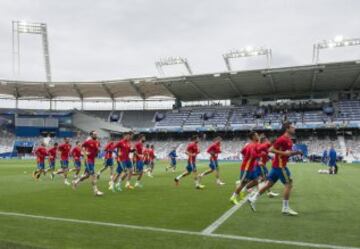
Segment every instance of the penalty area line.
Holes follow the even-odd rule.
[[[62,222],[95,225],[111,227],[123,228],[146,231],[167,233],[189,235],[203,237],[215,238],[233,240],[241,241],[256,242],[266,244],[277,244],[295,246],[316,248],[335,249],[360,249],[359,247],[342,246],[336,245],[324,244],[310,243],[308,242],[294,241],[276,240],[242,236],[222,234],[206,234],[199,232],[180,230],[162,228],[143,226],[121,224],[104,222],[87,220],[46,216],[26,214],[21,213],[9,212],[4,212],[0,211],[0,216],[15,217],[43,220]]]

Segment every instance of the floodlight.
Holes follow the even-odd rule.
[[[322,49],[330,49],[344,47],[352,46],[356,46],[360,45],[360,39],[358,38],[345,38],[341,35],[337,35],[334,39],[330,40],[324,40],[313,45],[313,63],[317,64],[319,60],[319,56],[321,48]]]

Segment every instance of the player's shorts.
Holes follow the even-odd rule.
[[[136,168],[137,172],[142,172],[144,167],[144,162],[142,160],[138,160],[136,163]]]
[[[144,160],[144,165],[148,166],[150,163],[150,161],[148,160]]]
[[[74,161],[74,167],[78,169],[79,168],[81,168],[81,161],[80,160],[78,161]]]
[[[170,163],[172,167],[176,166],[177,162],[175,158],[172,158],[170,161]]]
[[[257,176],[255,170],[241,170],[240,175],[240,180],[243,181],[251,181],[257,179]]]
[[[112,167],[114,165],[114,161],[113,158],[107,158],[109,159],[105,159],[105,167]]]
[[[329,167],[335,167],[336,165],[336,161],[330,160],[328,164]]]
[[[192,163],[188,162],[188,164],[186,168],[186,169],[189,173],[193,172],[197,172],[196,164],[194,163]]]
[[[37,164],[37,168],[40,170],[44,170],[45,166],[45,163],[43,162],[38,162]]]
[[[94,175],[95,173],[95,167],[94,163],[92,163],[86,162],[85,168],[85,172],[90,175]]]
[[[50,160],[49,163],[49,167],[50,169],[54,169],[55,167],[55,160],[53,161]]]
[[[258,165],[255,167],[256,175],[257,177],[261,177],[266,178],[268,175],[268,170],[266,166],[262,166]]]
[[[209,166],[211,170],[217,170],[218,168],[218,161],[216,160],[210,160]]]
[[[132,162],[129,160],[124,160],[126,161],[122,161],[121,164],[124,170],[132,168],[133,166]]]
[[[124,169],[121,162],[119,161],[117,161],[117,166],[116,170],[117,174],[121,174],[124,170]]]
[[[68,168],[69,164],[69,161],[67,160],[61,160],[61,162],[60,160],[61,168]]]
[[[291,178],[291,174],[288,168],[287,167],[283,168],[275,168],[273,167],[270,171],[270,172],[267,179],[272,182],[275,183],[280,179],[280,181],[284,184],[291,183],[292,179]]]

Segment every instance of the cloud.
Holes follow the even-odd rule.
[[[12,78],[11,69],[11,20],[23,20],[47,22],[49,28],[50,56],[53,75],[53,79],[58,81],[75,80],[93,80],[123,78],[157,74],[153,62],[162,56],[175,55],[187,57],[195,73],[203,73],[226,70],[221,55],[231,48],[240,48],[250,44],[273,48],[273,66],[287,66],[311,63],[312,44],[316,41],[331,38],[339,33],[349,37],[357,37],[360,23],[357,10],[360,9],[360,1],[354,0],[333,1],[326,0],[310,1],[280,0],[276,1],[260,0],[245,1],[229,0],[200,0],[196,1],[184,0],[126,0],[118,1],[114,0],[100,1],[90,0],[64,1],[46,0],[21,1],[1,0],[0,7],[2,14],[0,18],[0,78]],[[22,37],[22,79],[41,80],[45,79],[40,37]],[[340,60],[342,55],[335,53],[326,59],[333,60]],[[254,66],[252,60],[245,62],[244,67]]]

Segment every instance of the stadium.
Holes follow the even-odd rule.
[[[264,46],[246,46],[224,52],[220,58],[225,69],[219,70],[197,71],[186,56],[165,56],[155,61],[153,76],[109,78],[98,80],[69,80],[65,77],[53,79],[62,63],[50,64],[52,34],[58,37],[45,22],[15,20],[29,11],[24,9],[23,13],[13,12],[12,19],[0,18],[0,23],[12,27],[12,49],[2,49],[12,56],[12,73],[0,75],[0,248],[23,249],[42,248],[230,248],[305,248],[360,249],[359,189],[360,159],[360,39],[341,35],[312,44],[312,60],[298,65],[282,65],[275,63],[277,50]],[[41,71],[28,76],[21,73],[34,71],[32,66],[24,66],[26,44],[28,35],[41,36],[42,47],[28,58],[30,62],[40,53],[44,61],[29,63],[45,65],[45,80]],[[351,49],[351,58],[325,61],[321,60],[322,54]],[[134,6],[113,3],[115,8],[142,12]],[[239,67],[238,61],[249,61],[255,58],[258,66]],[[214,1],[211,5],[236,7],[238,3],[222,3]],[[356,9],[358,2],[350,1],[348,6],[344,3],[344,8]],[[285,4],[277,6],[287,13],[292,8]],[[36,12],[25,16],[34,19],[40,14]],[[297,9],[308,4],[293,3]],[[44,19],[58,23],[45,14]],[[70,11],[76,10],[77,6],[70,4]],[[158,14],[155,5],[148,7]],[[205,20],[211,19],[211,15],[205,14]],[[90,75],[96,68],[84,72]],[[105,15],[101,18],[112,20],[110,16]],[[187,9],[190,2],[182,3]],[[46,5],[46,11],[54,7]],[[109,6],[97,6],[109,10]],[[101,57],[96,50],[93,55]]]

